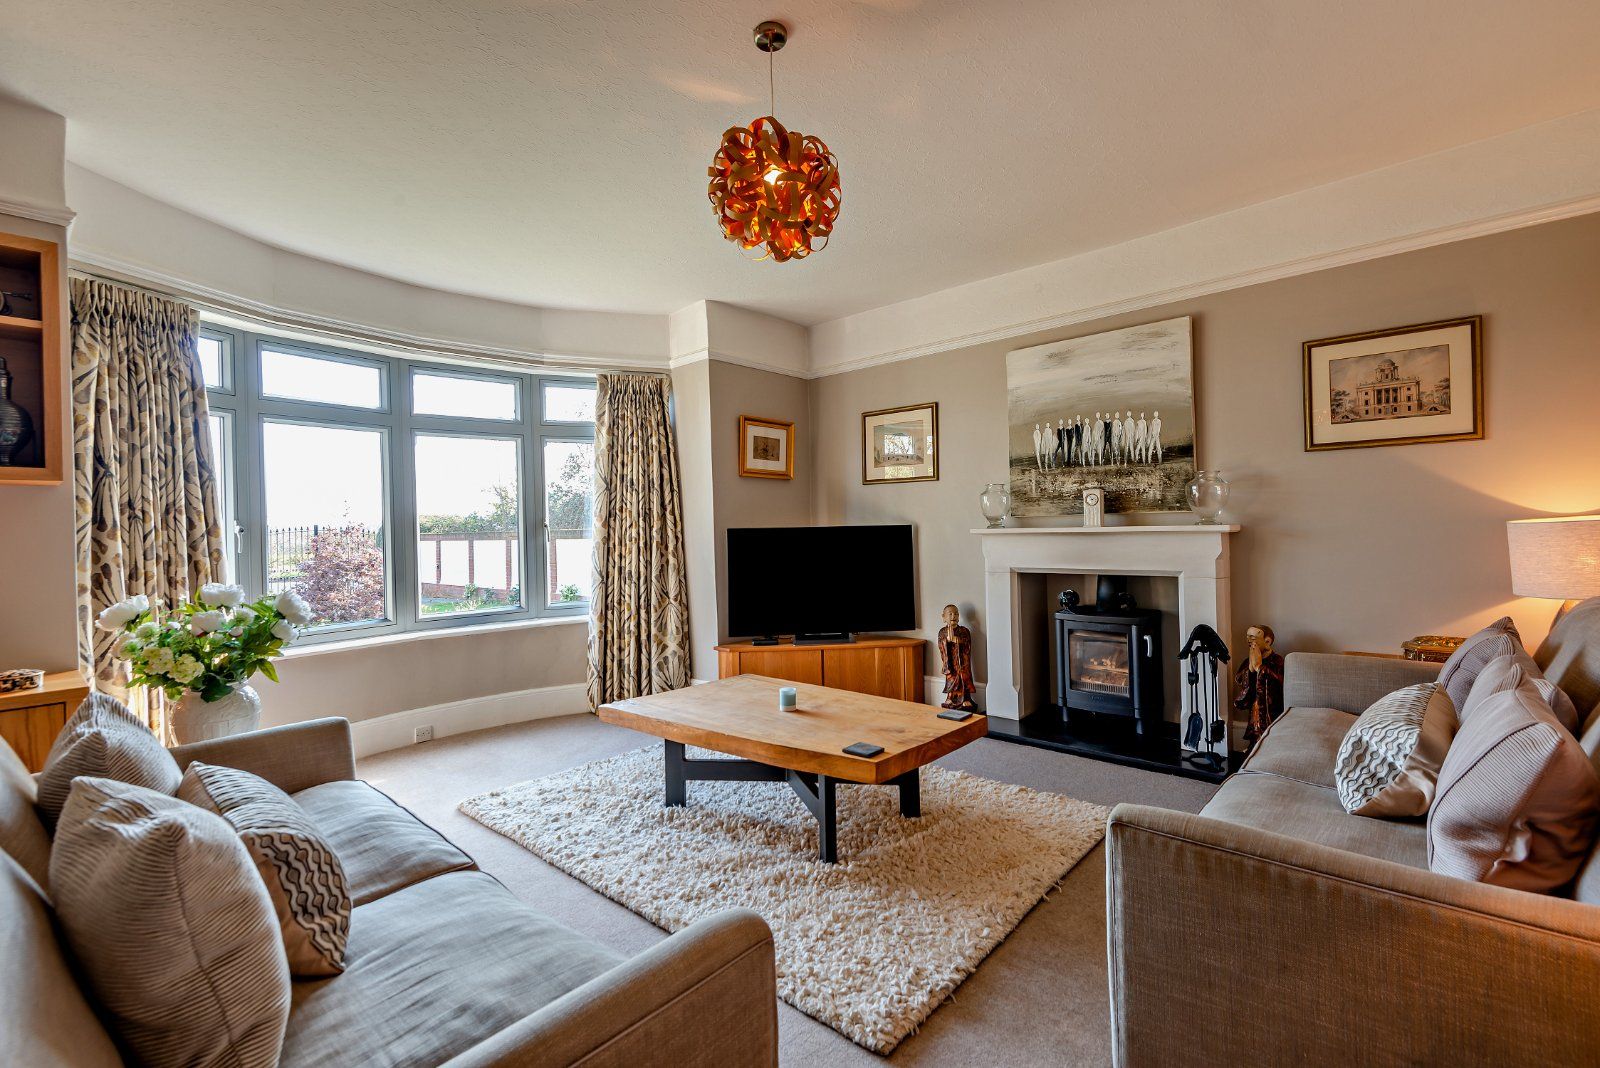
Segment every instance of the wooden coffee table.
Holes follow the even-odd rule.
[[[755,675],[740,675],[699,686],[606,704],[597,709],[599,719],[665,739],[665,805],[686,805],[688,781],[786,781],[818,821],[820,859],[836,862],[836,788],[841,784],[897,786],[902,816],[920,816],[920,767],[987,734],[986,718],[978,713],[959,723],[937,717],[940,710],[926,705]],[[707,760],[686,758],[685,745],[694,745],[743,759]],[[796,685],[799,707],[793,712],[778,711],[778,689]],[[865,758],[843,753],[843,748],[859,741],[883,747],[882,753]]]

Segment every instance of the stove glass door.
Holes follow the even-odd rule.
[[[1131,697],[1130,660],[1129,639],[1127,635],[1073,629],[1069,634],[1068,650],[1070,686],[1075,690],[1086,693]]]

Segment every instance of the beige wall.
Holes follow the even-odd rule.
[[[1600,479],[1594,467],[1594,419],[1600,392],[1600,215],[1592,215],[1153,308],[1084,325],[814,380],[811,394],[817,522],[911,521],[917,525],[922,631],[931,636],[943,603],[960,603],[981,648],[985,629],[981,551],[969,529],[982,523],[976,499],[983,482],[1006,478],[1005,353],[1012,348],[1182,315],[1194,316],[1196,401],[1201,465],[1221,468],[1234,487],[1227,518],[1244,526],[1233,547],[1234,615],[1239,631],[1254,621],[1273,625],[1283,650],[1397,650],[1399,641],[1422,632],[1464,634],[1505,612],[1514,615],[1531,645],[1542,637],[1557,604],[1511,597],[1504,528],[1507,518],[1600,510]],[[1302,445],[1301,344],[1304,340],[1470,314],[1484,315],[1486,438],[1482,441],[1306,453]],[[940,481],[902,486],[862,486],[860,478],[860,412],[932,400],[940,402]]]
[[[255,680],[263,702],[263,725],[270,726],[326,716],[341,716],[357,721],[434,705],[511,692],[585,682],[587,626],[581,622],[438,633],[356,648],[324,649],[308,646],[277,664],[281,683]]]
[[[74,530],[71,476],[71,416],[49,431],[56,435],[65,467],[63,483],[53,486],[0,485],[0,668],[33,667],[53,671],[70,670],[76,661]],[[0,199],[50,212],[63,212],[62,174],[65,125],[61,116],[0,96]],[[59,336],[62,340],[60,411],[70,413],[70,380],[66,355],[69,320],[65,254],[61,255],[58,281],[61,309]],[[66,231],[61,227],[0,213],[0,231],[53,241],[64,246]]]

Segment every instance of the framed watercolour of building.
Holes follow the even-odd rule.
[[[743,477],[793,479],[794,423],[741,415],[739,419],[739,474]]]
[[[1481,338],[1481,315],[1311,341],[1304,343],[1305,447],[1307,451],[1476,439],[1484,437]]]
[[[938,406],[936,402],[867,412],[862,414],[862,454],[863,484],[932,481],[938,479]]]

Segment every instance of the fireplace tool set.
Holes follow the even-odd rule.
[[[1195,627],[1179,653],[1179,659],[1185,664],[1185,681],[1188,689],[1190,712],[1184,727],[1184,760],[1208,771],[1219,772],[1226,768],[1226,756],[1202,746],[1226,742],[1226,720],[1219,714],[1219,665],[1229,662],[1228,647],[1212,627],[1202,624]]]

